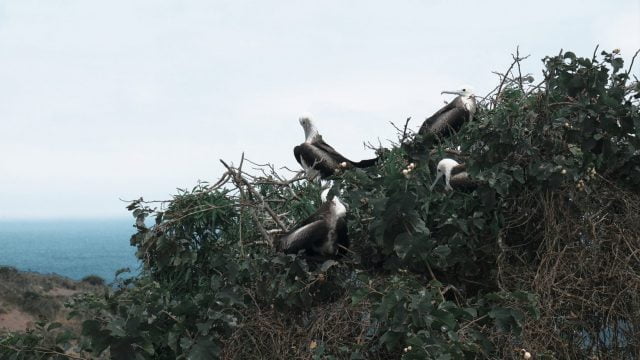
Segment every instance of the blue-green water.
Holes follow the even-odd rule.
[[[25,271],[33,271],[46,274],[54,273],[78,280],[92,274],[100,276],[109,282],[113,281],[115,273],[118,269],[129,267],[134,274],[138,272],[139,264],[135,256],[135,248],[129,245],[130,236],[135,232],[132,219],[120,220],[57,220],[35,221],[0,221],[0,265],[9,265]]]

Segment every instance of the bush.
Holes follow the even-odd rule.
[[[22,295],[22,302],[21,307],[24,311],[39,317],[50,319],[53,319],[60,309],[60,304],[56,300],[49,296],[39,294],[33,291],[25,291]]]
[[[5,277],[11,276],[17,274],[18,272],[16,268],[8,266],[0,266],[0,276]]]
[[[89,275],[82,278],[81,282],[87,283],[93,286],[104,286],[105,284],[105,280],[99,276],[95,275]]]
[[[348,255],[338,260],[321,260],[279,253],[273,245],[277,235],[311,213],[319,204],[319,186],[300,180],[286,180],[270,167],[261,167],[261,176],[247,174],[243,169],[244,157],[237,167],[230,166],[217,184],[200,183],[191,190],[181,190],[161,211],[141,199],[130,203],[138,231],[130,240],[145,268],[138,278],[121,280],[116,289],[102,296],[86,295],[75,301],[76,312],[89,318],[82,323],[82,350],[94,356],[108,351],[113,358],[193,359],[226,358],[303,358],[328,359],[521,358],[523,348],[540,358],[631,358],[638,352],[640,335],[640,267],[636,256],[640,251],[640,175],[640,115],[638,107],[640,85],[629,82],[629,71],[622,71],[622,58],[604,51],[599,57],[581,58],[570,52],[544,59],[546,77],[535,86],[530,75],[503,74],[497,92],[481,103],[475,119],[454,136],[439,144],[408,134],[413,145],[384,149],[384,159],[376,168],[350,170],[336,176],[334,190],[349,207],[348,220],[352,245]],[[447,155],[467,164],[468,172],[481,183],[473,193],[429,191],[435,163]],[[408,158],[417,159],[417,166],[408,177],[400,173],[408,164]],[[144,225],[147,217],[156,219],[152,228]]]

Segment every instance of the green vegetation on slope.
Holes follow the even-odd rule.
[[[102,297],[88,295],[75,300],[75,312],[85,318],[80,342],[59,341],[55,348],[58,353],[72,350],[77,357],[111,356],[116,359],[264,359],[303,358],[326,359],[405,359],[522,358],[522,348],[540,358],[583,358],[591,355],[614,358],[633,358],[640,350],[640,169],[640,84],[632,81],[616,52],[584,59],[569,52],[545,59],[544,79],[536,84],[531,76],[505,74],[491,97],[484,98],[474,120],[442,144],[408,135],[414,146],[384,149],[384,159],[376,168],[350,170],[335,176],[334,190],[349,207],[350,253],[342,259],[321,261],[279,253],[273,244],[278,234],[313,212],[319,204],[319,187],[302,180],[286,181],[269,166],[259,166],[258,176],[247,174],[248,161],[232,166],[216,185],[201,184],[161,204],[134,201],[129,208],[137,219],[138,233],[130,239],[146,269],[137,279],[123,281],[116,290]],[[482,183],[473,193],[446,192],[440,187],[430,191],[436,161],[449,156],[467,164],[470,175]],[[34,348],[41,345],[17,333],[0,341],[0,355],[15,358],[58,357]],[[418,165],[408,176],[402,174],[411,157]],[[144,218],[155,217],[155,226],[146,228]]]

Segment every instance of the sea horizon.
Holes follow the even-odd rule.
[[[126,267],[131,271],[120,276],[131,276],[138,273],[140,265],[135,255],[136,248],[129,244],[131,235],[135,233],[134,220],[130,217],[114,217],[110,218],[42,218],[14,219],[0,218],[0,266],[10,266],[22,271],[44,274],[55,274],[77,280],[90,275],[101,276],[108,284],[115,279],[115,272]]]

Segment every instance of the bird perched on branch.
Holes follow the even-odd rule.
[[[464,123],[472,119],[477,107],[473,88],[469,86],[463,86],[460,90],[454,91],[442,91],[441,94],[451,94],[458,95],[455,99],[428,118],[424,122],[419,130],[419,134],[424,136],[430,133],[434,134],[439,138],[447,137],[460,130]]]
[[[290,254],[295,254],[303,250],[308,255],[331,256],[341,254],[343,249],[349,248],[349,241],[347,231],[346,215],[347,209],[336,195],[331,200],[327,200],[327,196],[329,192],[330,188],[326,188],[321,194],[323,204],[318,208],[316,212],[304,220],[294,229],[280,238],[280,245],[284,252]]]
[[[448,158],[443,158],[437,165],[437,172],[436,178],[429,190],[433,190],[439,180],[444,176],[445,180],[445,190],[471,191],[478,187],[478,182],[470,178],[466,170],[465,164],[460,164],[455,160]]]
[[[357,162],[352,161],[346,158],[325,142],[312,121],[310,116],[301,116],[299,121],[305,132],[305,142],[299,145],[294,148],[294,155],[296,159],[304,169],[309,179],[314,179],[318,177],[324,179],[334,174],[336,170],[355,167],[364,168],[375,165],[379,158],[364,160]]]

